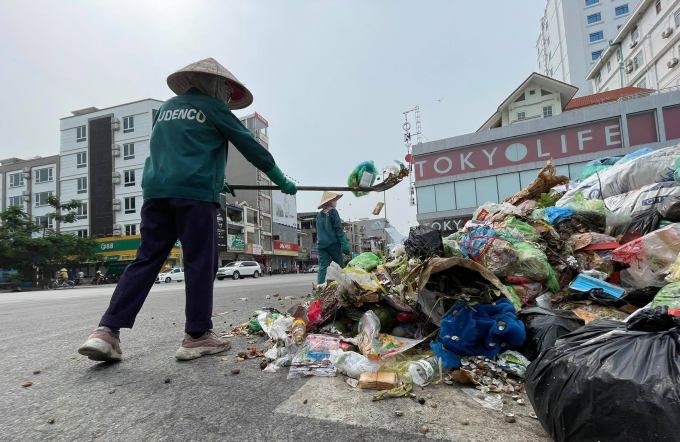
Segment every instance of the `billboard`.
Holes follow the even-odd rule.
[[[272,191],[273,217],[273,221],[276,223],[287,226],[297,228],[297,216],[296,199],[294,195],[288,195],[284,194],[280,191]]]

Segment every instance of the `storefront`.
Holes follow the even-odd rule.
[[[225,236],[226,240],[223,246],[220,246],[220,242],[218,240],[218,248],[220,251],[219,257],[220,262],[219,265],[223,266],[231,262],[239,260],[252,260],[252,256],[246,250],[246,243],[241,235],[228,234]]]
[[[121,275],[127,266],[135,260],[138,248],[141,242],[141,235],[128,236],[103,238],[98,239],[97,252],[104,257],[104,261],[97,263],[85,263],[77,269],[87,274],[94,275],[98,269],[107,275]],[[180,243],[178,239],[165,262],[159,271],[171,268],[180,264],[182,251]]]
[[[298,265],[299,246],[296,244],[278,241],[274,241],[274,262],[272,266],[274,270],[280,270],[284,272],[288,272],[295,269]]]

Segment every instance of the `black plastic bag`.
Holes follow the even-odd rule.
[[[444,250],[442,237],[440,232],[438,229],[428,226],[418,225],[410,229],[409,236],[405,243],[406,251],[410,254],[424,260],[435,256],[444,257]]]
[[[676,317],[668,314],[668,306],[659,306],[659,307],[642,310],[633,317],[626,325],[627,329],[630,330],[652,332],[664,331],[674,327],[680,327],[680,317]]]
[[[628,304],[627,302],[610,294],[604,292],[603,288],[593,288],[584,294],[587,294],[587,299],[604,306],[612,307],[617,309],[622,307]]]
[[[660,216],[658,212],[654,210],[646,210],[648,211],[641,212],[633,216],[630,221],[619,225],[615,226],[610,233],[611,236],[617,236],[629,233],[637,232],[643,236],[656,230],[660,220]]]
[[[670,221],[676,222],[680,221],[680,198],[676,197],[670,197],[670,196],[657,205],[657,211],[661,217]]]
[[[660,291],[660,287],[649,286],[639,289],[633,290],[622,296],[622,299],[630,304],[635,306],[639,308],[643,308],[653,301],[656,294]]]
[[[616,321],[599,319],[561,338],[553,348],[543,353],[529,365],[526,377],[526,386],[529,398],[542,425],[556,442],[588,442],[631,441],[677,442],[680,434],[680,367],[680,328],[673,327],[653,332],[626,329],[626,324]],[[646,320],[656,317],[663,323],[662,312],[647,312]]]
[[[570,310],[550,310],[538,307],[521,310],[517,316],[524,323],[526,332],[526,340],[523,346],[520,350],[529,360],[534,360],[538,357],[540,353],[553,347],[557,339],[583,326],[585,322]]]

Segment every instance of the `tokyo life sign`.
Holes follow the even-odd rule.
[[[414,160],[415,180],[430,179],[529,163],[538,162],[609,150],[623,147],[619,117],[604,120],[511,138],[422,155],[415,156]]]

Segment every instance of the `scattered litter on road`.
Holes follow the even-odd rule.
[[[33,385],[33,382],[29,382],[31,381],[27,382],[24,382],[22,385],[22,387],[27,388],[25,387],[29,387]]]
[[[34,369],[33,374],[40,374],[41,372],[41,370],[35,370]]]
[[[240,373],[241,370],[238,368],[233,368],[231,371],[231,373],[235,375]]]
[[[48,420],[47,418],[47,423],[49,424],[53,424],[55,422],[55,418],[49,418]]]

